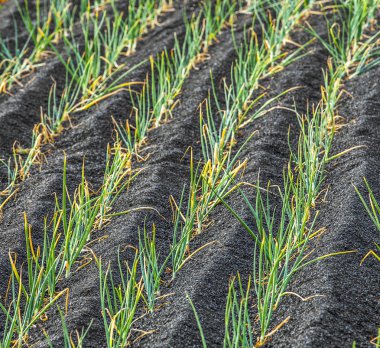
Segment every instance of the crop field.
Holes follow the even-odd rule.
[[[380,0],[0,0],[0,348],[23,347],[108,347],[213,347],[236,348],[261,347],[380,347]]]

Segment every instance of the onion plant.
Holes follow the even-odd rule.
[[[249,277],[245,291],[244,289],[240,275],[238,274],[237,276],[232,278],[230,282],[227,297],[225,315],[225,334],[223,348],[253,347],[255,342],[253,333],[251,313],[252,295],[251,280]]]
[[[248,114],[252,108],[257,103],[260,98],[252,100],[254,92],[258,90],[260,80],[270,76],[278,72],[296,60],[309,53],[303,53],[304,49],[310,42],[304,44],[290,54],[283,51],[282,49],[285,44],[290,41],[290,33],[298,23],[302,16],[309,11],[314,1],[287,1],[280,2],[269,1],[259,2],[250,8],[254,15],[254,20],[251,28],[244,30],[243,42],[239,46],[234,39],[234,43],[237,57],[231,69],[231,82],[229,86],[226,84],[224,88],[227,100],[227,107],[230,111],[230,119],[236,119],[236,127],[243,127],[258,116],[254,114],[246,119]],[[255,23],[259,24],[260,30],[262,37],[259,43],[257,33],[253,30]],[[269,6],[270,12],[266,11]]]
[[[17,179],[17,172],[13,170],[12,166],[12,162],[10,158],[8,161],[7,161],[0,159],[0,167],[2,167],[4,180],[1,185],[5,185],[1,188],[0,195],[0,218],[2,213],[3,208],[7,202],[12,196],[15,192],[13,185],[13,184]]]
[[[14,188],[17,181],[24,181],[28,176],[31,168],[33,164],[40,164],[43,159],[42,157],[41,146],[43,143],[43,134],[39,131],[40,127],[37,124],[33,129],[32,138],[32,142],[33,146],[30,148],[23,148],[16,142],[13,147],[13,157],[12,166],[10,167],[13,171],[12,177],[14,180],[9,187],[11,193]]]
[[[139,228],[139,262],[142,278],[143,287],[144,287],[142,298],[149,312],[153,312],[156,307],[156,301],[164,296],[160,296],[160,288],[163,274],[170,260],[171,260],[173,265],[172,272],[174,278],[176,273],[180,270],[187,260],[184,256],[187,251],[188,239],[188,235],[177,235],[181,231],[178,227],[180,224],[180,218],[178,213],[181,209],[177,209],[175,223],[177,226],[173,235],[172,245],[168,254],[160,263],[159,259],[160,259],[156,249],[156,230],[155,225],[153,225],[151,235],[149,235],[144,224],[143,233]],[[206,246],[202,246],[187,257],[190,258],[204,248]],[[174,201],[171,202],[175,205]]]
[[[31,15],[30,5],[30,1],[25,0],[22,2],[16,4],[23,23],[26,30],[29,34],[33,43],[33,47],[36,53],[36,59],[39,60],[46,50],[52,41],[57,41],[58,37],[65,34],[65,30],[69,29],[73,25],[72,13],[70,10],[70,4],[66,2],[68,1],[56,0],[49,2],[42,0],[38,0],[35,2],[34,13]]]
[[[95,229],[101,228],[108,219],[114,215],[110,211],[116,198],[129,184],[133,177],[131,170],[130,154],[124,151],[120,144],[116,143],[112,150],[109,146],[107,156],[107,162],[102,186],[97,194],[91,194],[89,187],[85,178],[84,165],[82,169],[82,178],[72,200],[67,194],[66,173],[66,158],[64,162],[63,183],[63,192],[61,204],[56,198],[56,209],[61,215],[59,222],[62,226],[63,232],[62,260],[62,265],[65,269],[66,277],[69,275],[72,267],[77,260],[87,242],[89,241],[91,232]]]
[[[366,200],[364,196],[360,192],[356,186],[355,189],[366,211],[370,217],[378,231],[380,232],[380,203],[376,198],[371,187],[366,179],[364,177],[364,181],[368,194],[368,199]],[[380,246],[378,243],[374,243],[378,252],[372,250],[365,256],[363,260],[368,256],[373,255],[376,259],[380,261]]]
[[[130,266],[127,262],[124,268],[119,254],[118,259],[118,278],[120,278],[120,284],[117,284],[114,279],[114,275],[109,265],[104,272],[101,260],[98,261],[100,278],[100,293],[102,313],[107,345],[108,348],[119,347],[124,347],[128,345],[137,310],[142,294],[142,282],[138,280],[137,274],[138,262],[138,252],[136,249],[134,260]]]
[[[334,15],[332,20],[326,19],[328,31],[328,35],[326,39],[322,37],[309,25],[309,31],[320,40],[329,53],[333,60],[335,68],[343,68],[343,74],[350,78],[354,77],[372,68],[380,63],[380,50],[378,46],[378,41],[380,34],[378,30],[371,34],[371,26],[380,5],[378,0],[355,0],[351,1],[335,2],[334,9]]]
[[[194,192],[190,191],[189,196],[188,203],[188,207],[186,211],[186,216],[182,217],[181,207],[182,209],[184,191],[183,189],[179,207],[175,206],[176,210],[174,215],[175,217],[173,231],[173,235],[171,248],[172,258],[171,262],[172,264],[172,277],[175,278],[176,274],[180,270],[184,263],[188,249],[188,245],[190,241],[192,232],[194,228],[195,222],[195,216],[188,216],[192,212],[189,208],[194,202]]]
[[[192,233],[196,225],[196,209],[192,208],[197,204],[196,197],[196,190],[194,190],[198,185],[197,175],[193,175],[194,171],[191,165],[191,172],[190,186],[185,215],[182,214],[182,209],[184,202],[185,187],[183,188],[179,204],[178,206],[173,198],[171,201],[174,213],[174,219],[173,234],[171,248],[171,255],[172,277],[174,279],[177,273],[183,266],[186,260],[186,256],[188,252],[188,246],[192,236]],[[191,162],[193,166],[192,156],[191,158]]]
[[[63,335],[63,347],[66,348],[83,348],[84,346],[85,339],[91,327],[92,323],[92,320],[86,329],[82,328],[80,332],[77,329],[75,332],[75,338],[71,337],[73,336],[71,332],[70,333],[66,323],[66,319],[64,315],[60,309],[58,309],[61,318],[61,322]],[[49,335],[46,332],[45,334],[49,348],[54,348],[54,346]]]
[[[0,93],[8,93],[14,83],[19,83],[22,77],[30,73],[37,65],[36,63],[32,66],[30,62],[34,60],[33,56],[28,55],[28,49],[30,38],[23,44],[20,43],[18,39],[18,30],[15,23],[15,32],[14,47],[11,48],[5,39],[4,39],[0,33]]]
[[[151,67],[150,76],[147,75],[144,85],[140,93],[135,93],[131,94],[131,98],[133,105],[132,114],[135,120],[134,122],[133,133],[127,119],[125,127],[116,123],[117,130],[129,150],[137,153],[139,148],[144,142],[146,138],[148,130],[152,127],[156,127],[171,117],[171,113],[177,102],[175,100],[180,93],[184,82],[194,64],[195,61],[200,52],[203,32],[201,25],[201,15],[193,16],[190,21],[185,20],[186,33],[182,46],[175,36],[174,49],[170,52],[165,50],[154,58],[150,58]]]
[[[214,4],[210,1],[205,1],[203,5],[202,11],[204,15],[205,21],[204,30],[205,34],[203,42],[203,46],[204,52],[207,52],[210,45],[217,39],[217,35],[222,29],[224,27],[229,24],[232,25],[233,23],[235,13],[239,10],[242,4],[241,0],[234,1],[228,0],[216,0]]]
[[[44,132],[45,127],[41,124],[36,126],[33,128],[32,139],[32,147],[28,149],[23,148],[16,142],[14,143],[12,156],[7,161],[0,159],[0,165],[6,173],[7,179],[0,189],[0,212],[5,204],[15,192],[17,182],[25,180],[28,176],[31,168],[33,164],[41,164],[43,157],[41,150],[41,145],[46,142],[45,136],[49,135]]]
[[[162,276],[169,260],[171,253],[164,259],[162,263],[159,262],[159,256],[156,249],[156,228],[153,224],[151,237],[148,234],[144,223],[143,233],[139,230],[139,260],[142,277],[142,280],[144,288],[144,292],[143,299],[149,312],[153,312],[155,308],[156,302],[160,297],[160,288],[162,281]]]
[[[174,278],[178,272],[189,259],[209,244],[209,243],[192,252],[189,251],[189,243],[193,237],[203,231],[205,227],[209,224],[208,217],[210,213],[220,201],[222,197],[228,196],[235,188],[231,188],[231,184],[239,173],[246,166],[246,161],[240,162],[237,161],[242,149],[232,157],[230,152],[224,154],[220,161],[215,165],[208,161],[205,166],[199,165],[195,166],[194,161],[191,154],[190,174],[191,173],[186,207],[184,204],[184,199],[185,187],[184,187],[179,204],[171,197],[174,214],[173,236],[171,248],[172,272],[172,278]]]
[[[262,103],[262,99],[266,93],[262,93],[254,97],[254,94],[260,89],[259,83],[262,79],[278,72],[296,60],[302,57],[301,50],[305,48],[308,43],[298,49],[292,54],[284,58],[284,56],[277,56],[273,62],[270,53],[265,49],[265,44],[258,46],[257,39],[253,33],[247,44],[236,48],[238,57],[231,69],[231,84],[224,83],[224,92],[226,103],[225,109],[228,114],[225,118],[227,122],[234,125],[233,127],[238,129],[243,127],[265,114],[264,110],[275,101],[275,99]],[[219,102],[215,98],[219,113],[223,110]],[[278,99],[287,92],[277,96]]]
[[[48,103],[46,112],[41,112],[41,120],[39,133],[42,133],[44,137],[44,144],[49,142],[62,131],[64,122],[69,120],[71,114],[75,109],[76,103],[80,94],[80,88],[76,85],[75,80],[70,80],[68,75],[66,72],[66,78],[65,87],[58,98],[57,85],[54,81],[49,92]]]
[[[187,259],[184,255],[188,253],[187,247],[189,240],[186,234],[178,235],[184,230],[177,227],[181,225],[180,218],[180,207],[176,207],[175,222],[176,226],[173,236],[172,244],[169,252],[161,263],[159,260],[159,256],[156,250],[156,233],[155,226],[153,225],[151,237],[148,235],[145,224],[142,234],[139,228],[139,248],[138,252],[139,256],[139,261],[141,273],[141,280],[143,287],[143,291],[142,298],[149,312],[153,312],[156,307],[156,301],[161,298],[166,297],[160,295],[160,286],[163,281],[162,276],[166,267],[171,259],[172,265],[172,279],[174,279],[176,274],[186,262],[189,259],[208,245],[211,243],[209,243],[199,248],[187,256]],[[172,202],[175,205],[174,199]],[[182,205],[182,199],[180,203]]]
[[[30,74],[35,68],[42,65],[41,61],[47,53],[49,47],[53,42],[57,42],[73,24],[73,12],[70,5],[67,1],[59,0],[50,1],[42,0],[35,1],[34,15],[31,14],[30,3],[28,0],[21,2],[17,2],[18,11],[23,25],[21,29],[14,20],[14,37],[10,39],[6,39],[0,35],[0,93],[5,93],[9,91],[14,83],[21,84],[20,80],[26,75]],[[27,38],[23,44],[19,37],[23,28],[26,32]]]
[[[33,325],[45,316],[47,311],[52,307],[57,300],[67,293],[66,289],[59,292],[55,292],[49,297],[46,296],[49,288],[51,275],[55,270],[54,265],[50,264],[47,259],[49,251],[45,250],[35,249],[32,244],[26,243],[26,273],[23,272],[23,266],[18,267],[17,262],[17,255],[10,253],[9,255],[12,272],[10,278],[8,291],[10,299],[6,299],[6,303],[0,303],[0,309],[5,317],[4,328],[2,338],[1,347],[20,347],[27,343],[28,334]],[[25,237],[27,241],[31,239],[31,229],[25,218]]]
[[[280,58],[286,56],[286,54],[282,50],[284,44],[292,41],[290,37],[290,32],[299,21],[310,9],[314,2],[314,0],[295,0],[286,0],[280,2],[276,0],[265,0],[256,2],[247,8],[255,15],[255,17],[260,25],[260,32],[262,35],[262,42],[265,43],[270,59],[272,66]],[[286,63],[286,58],[282,63]]]
[[[226,348],[246,348],[255,346],[255,338],[253,334],[251,306],[253,300],[252,295],[251,279],[248,280],[246,288],[245,290],[239,273],[238,275],[230,280],[226,302],[225,316],[224,321],[225,325],[223,347]],[[203,348],[207,348],[207,344],[200,319],[191,298],[186,293],[186,296],[192,308],[200,334]]]
[[[68,60],[56,50],[58,56],[72,77],[81,88],[82,100],[85,106],[95,100],[113,93],[118,89],[126,87],[122,84],[116,83],[111,79],[120,71],[118,60],[121,54],[129,54],[134,52],[137,40],[147,31],[148,27],[155,25],[158,15],[170,5],[164,0],[157,2],[152,0],[141,2],[134,0],[128,3],[128,16],[119,11],[112,1],[112,11],[106,11],[101,15],[91,16],[87,15],[81,17],[82,36],[80,43],[72,31],[64,40]],[[122,77],[117,78],[118,82]]]

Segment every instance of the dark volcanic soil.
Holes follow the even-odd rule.
[[[318,227],[326,227],[326,232],[314,242],[315,256],[352,249],[358,252],[327,259],[304,269],[295,276],[289,290],[302,296],[323,295],[304,302],[294,296],[287,296],[275,314],[273,328],[288,316],[292,319],[267,342],[269,347],[351,347],[354,340],[360,347],[367,347],[380,326],[379,292],[380,286],[380,263],[369,257],[361,266],[360,261],[378,239],[378,234],[355,193],[353,185],[363,188],[362,178],[366,177],[379,196],[380,180],[379,162],[380,158],[380,68],[346,82],[345,88],[349,93],[341,102],[340,113],[347,124],[336,134],[333,151],[337,153],[357,145],[365,145],[331,162],[328,168],[325,200],[319,203]],[[198,105],[206,98],[210,87],[210,68],[217,82],[228,75],[235,54],[230,33],[226,30],[219,36],[219,42],[210,49],[210,58],[193,70],[184,87],[179,106],[175,109],[172,120],[151,132],[141,155],[149,155],[147,162],[134,163],[134,167],[143,169],[126,193],[120,196],[115,204],[116,212],[148,205],[160,212],[142,211],[114,218],[103,230],[96,232],[92,239],[105,235],[109,236],[92,245],[93,252],[105,262],[111,261],[116,270],[117,249],[138,243],[138,227],[142,227],[145,218],[149,227],[155,222],[157,229],[157,244],[161,255],[166,255],[173,236],[169,196],[173,195],[178,201],[183,186],[189,179],[189,158],[183,156],[190,145],[194,148],[196,157],[200,157],[199,118]],[[155,331],[134,343],[139,347],[202,347],[194,315],[184,294],[189,294],[198,312],[209,347],[223,347],[224,327],[224,310],[229,278],[239,272],[246,278],[252,270],[253,241],[223,206],[218,206],[212,214],[210,226],[192,241],[191,250],[210,242],[215,241],[191,259],[178,274],[173,282],[162,286],[162,294],[170,294],[154,314],[145,316],[137,322],[137,329]],[[36,244],[41,243],[43,235],[43,218],[54,210],[54,193],[61,195],[63,151],[67,154],[69,186],[73,189],[80,182],[82,159],[86,158],[86,177],[95,189],[100,185],[105,165],[106,146],[113,141],[112,115],[121,121],[130,115],[131,104],[127,95],[118,94],[86,112],[73,116],[75,127],[64,131],[52,146],[46,147],[48,161],[39,169],[35,168],[29,178],[22,183],[15,199],[6,206],[0,226],[0,295],[5,292],[10,269],[7,255],[9,250],[17,252],[21,260],[25,258],[23,215],[24,210],[33,228],[33,238]],[[294,141],[297,136],[297,121],[294,113],[281,109],[275,109],[240,132],[240,145],[254,130],[259,131],[246,146],[241,156],[249,160],[243,181],[255,182],[259,173],[261,182],[282,183],[282,170],[289,158],[287,137],[289,128]],[[0,158],[9,155],[14,141],[19,141],[26,146],[30,141],[32,126],[38,121],[40,106],[45,107],[52,76],[62,82],[62,69],[57,61],[53,59],[35,73],[25,88],[17,88],[13,96],[0,97]],[[291,87],[303,86],[283,97],[280,105],[291,107],[295,103],[300,112],[305,111],[307,102],[319,102],[322,77],[328,55],[317,42],[310,47],[310,54],[262,83],[273,96]],[[60,284],[71,289],[67,322],[70,330],[85,328],[93,320],[89,333],[85,341],[85,347],[105,347],[104,332],[100,309],[98,270],[94,262]],[[161,24],[139,43],[138,53],[126,60],[131,66],[173,44],[173,33],[182,34],[182,4],[176,4],[176,11],[161,17]],[[43,325],[57,348],[62,345],[60,318],[53,310]],[[248,210],[237,193],[228,200],[248,220]],[[146,64],[132,73],[131,80],[142,80],[149,69]],[[323,33],[324,24],[320,17],[314,16],[309,21]],[[36,336],[39,326],[30,338],[39,347],[47,347],[47,343]],[[299,43],[308,39],[299,28],[292,37]],[[240,30],[246,17],[242,15],[236,30],[237,40],[241,39]]]

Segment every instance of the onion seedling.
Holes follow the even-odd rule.
[[[131,170],[130,154],[123,149],[118,142],[113,148],[108,147],[107,154],[107,162],[102,185],[98,194],[92,195],[84,175],[84,165],[82,169],[81,182],[76,191],[72,200],[67,194],[66,173],[66,159],[64,160],[63,183],[63,191],[61,205],[56,198],[56,211],[60,212],[61,216],[61,223],[63,231],[63,244],[62,253],[63,265],[66,271],[66,278],[70,273],[71,269],[89,240],[91,232],[96,229],[100,229],[114,214],[110,213],[114,202],[118,196],[129,184],[134,177]]]
[[[239,274],[230,280],[226,304],[225,315],[225,325],[223,347],[226,348],[250,348],[255,346],[251,317],[250,304],[252,300],[251,287],[251,281],[249,278],[246,289],[245,291]],[[203,348],[207,348],[207,344],[199,316],[193,303],[188,294],[186,295],[194,314],[200,334]]]
[[[67,326],[65,317],[61,310],[58,308],[59,313],[61,318],[61,322],[63,335],[63,347],[66,348],[83,348],[85,339],[91,327],[93,321],[92,320],[86,329],[84,328],[79,332],[77,329],[75,332],[75,340],[72,336],[72,334],[69,330]],[[54,348],[54,346],[49,335],[45,332],[44,332],[49,348]]]
[[[149,129],[156,127],[170,118],[173,110],[177,103],[175,100],[181,92],[182,86],[197,58],[200,53],[203,34],[204,30],[201,24],[202,15],[193,16],[189,22],[185,17],[185,26],[186,30],[184,40],[181,46],[176,36],[173,50],[169,52],[165,50],[154,58],[150,58],[151,70],[144,83],[144,85],[140,93],[131,93],[131,98],[133,105],[132,114],[135,120],[132,133],[129,122],[127,119],[125,127],[116,123],[116,128],[125,145],[132,152],[137,153],[139,148],[144,143]]]
[[[28,48],[30,41],[30,36],[25,44],[20,44],[18,38],[18,30],[15,22],[15,33],[14,46],[12,49],[0,33],[0,93],[8,93],[14,83],[18,83],[23,77],[31,72],[38,64],[30,64],[34,59],[33,54],[28,56]]]
[[[35,249],[32,243],[26,243],[27,252],[26,259],[27,263],[26,278],[22,266],[18,269],[17,262],[17,255],[10,253],[9,256],[12,271],[9,284],[10,301],[9,305],[0,303],[0,309],[5,317],[5,322],[4,333],[2,338],[1,347],[20,347],[27,343],[28,334],[30,330],[36,322],[44,317],[46,313],[56,302],[60,298],[67,293],[67,289],[57,292],[48,297],[47,296],[51,278],[51,274],[55,271],[55,264],[50,264],[47,258],[49,252],[46,250]],[[25,235],[26,241],[31,241],[31,229],[25,217]]]
[[[372,189],[367,180],[364,177],[364,181],[368,194],[368,204],[364,196],[360,192],[356,186],[354,186],[355,190],[359,197],[366,211],[373,222],[378,231],[380,232],[380,203],[376,198]],[[377,252],[372,250],[367,253],[363,259],[362,262],[370,255],[374,256],[380,262],[380,244],[376,243],[375,244]]]
[[[23,25],[26,31],[27,38],[23,44],[20,44],[19,36],[21,31],[15,20],[14,23],[14,38],[11,39],[13,48],[10,48],[9,41],[0,36],[0,93],[8,93],[14,83],[21,84],[20,80],[25,76],[29,74],[36,68],[44,64],[40,63],[47,54],[48,47],[52,44],[55,43],[72,27],[74,14],[67,2],[62,0],[46,1],[37,0],[35,3],[35,11],[34,16],[31,15],[29,1],[25,0],[24,2],[16,3]]]
[[[251,308],[252,298],[251,279],[249,278],[246,286],[246,290],[244,290],[241,278],[238,273],[237,276],[232,278],[230,281],[226,304],[225,317],[225,334],[223,347],[226,348],[254,347],[254,338],[252,324],[250,306]]]
[[[240,8],[241,0],[234,1],[228,0],[217,0],[214,4],[210,1],[205,1],[203,5],[202,12],[204,13],[205,21],[205,37],[203,41],[203,50],[206,54],[211,43],[217,39],[217,34],[228,24],[232,24],[236,13]]]
[[[134,0],[129,2],[128,15],[126,16],[113,5],[112,12],[106,11],[101,15],[98,14],[94,17],[86,15],[81,17],[82,36],[84,40],[83,44],[78,42],[73,32],[69,36],[64,38],[66,53],[69,59],[66,59],[55,49],[58,56],[72,77],[81,86],[82,100],[86,106],[94,99],[98,99],[115,92],[116,83],[110,78],[116,76],[116,72],[120,74],[120,68],[117,62],[122,53],[129,54],[134,51],[137,40],[145,33],[149,25],[153,26],[156,21],[158,15],[168,6],[165,1],[161,1],[158,5],[152,0],[141,2]],[[127,86],[118,86],[119,90]]]
[[[161,278],[167,263],[168,256],[161,266],[158,261],[159,257],[156,250],[156,230],[155,225],[153,225],[151,238],[148,234],[144,223],[143,233],[142,234],[139,228],[139,260],[144,288],[144,292],[146,296],[143,296],[143,299],[146,304],[149,311],[154,312],[156,300],[160,297],[160,287],[162,279]]]
[[[326,18],[328,30],[328,35],[327,39],[322,38],[309,24],[309,30],[314,36],[318,38],[323,45],[327,50],[332,58],[334,63],[334,69],[342,69],[342,76],[345,75],[349,78],[354,77],[380,64],[380,50],[377,42],[380,37],[380,31],[368,36],[365,31],[371,31],[370,28],[380,4],[379,0],[353,0],[336,3],[333,7],[336,11],[333,17],[333,22]]]
[[[138,255],[137,249],[131,267],[127,262],[124,268],[119,254],[118,257],[118,271],[120,279],[120,284],[116,284],[113,273],[109,265],[104,272],[101,260],[98,262],[100,278],[100,294],[102,313],[107,345],[108,348],[124,347],[128,345],[137,309],[142,293],[142,282],[137,279]]]

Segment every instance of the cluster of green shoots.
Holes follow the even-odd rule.
[[[376,198],[371,187],[365,178],[364,181],[365,185],[368,192],[368,204],[364,197],[360,192],[356,186],[355,189],[366,211],[370,217],[378,231],[380,232],[380,204]],[[376,243],[375,244],[377,252],[373,250],[369,251],[363,259],[362,261],[363,263],[364,259],[371,255],[375,257],[380,262],[380,245]]]
[[[118,258],[118,264],[120,280],[120,284],[116,284],[113,278],[113,274],[109,266],[105,272],[102,270],[102,263],[99,261],[100,279],[100,293],[102,313],[106,335],[107,348],[124,347],[128,345],[131,334],[132,327],[135,321],[135,317],[140,299],[142,294],[142,285],[137,276],[138,260],[138,251],[136,250],[134,259],[131,266],[126,262],[125,270],[119,256]]]
[[[300,46],[290,54],[283,50],[283,46],[289,42],[293,43],[290,38],[290,33],[299,22],[303,16],[307,15],[308,10],[312,4],[312,1],[285,1],[280,3],[276,2],[272,4],[258,3],[253,7],[254,19],[252,28],[244,32],[243,44],[237,45],[235,41],[235,49],[238,57],[235,63],[231,69],[231,82],[229,86],[225,81],[225,95],[226,103],[229,108],[229,118],[228,122],[236,128],[244,127],[248,123],[259,117],[260,113],[252,115],[252,110],[257,106],[259,101],[263,95],[258,96],[256,100],[252,100],[255,91],[260,88],[259,81],[280,71],[297,59],[302,57],[301,52],[310,42]],[[254,29],[254,25],[258,25],[261,38],[259,43],[258,34]],[[269,5],[271,9],[269,13],[266,12]],[[218,111],[221,111],[218,102]]]
[[[251,347],[255,347],[255,337],[253,333],[252,316],[250,308],[252,304],[251,291],[252,291],[251,278],[249,277],[245,290],[240,274],[237,274],[237,276],[232,278],[229,285],[225,313],[225,332],[223,344],[223,348]],[[202,347],[207,348],[207,344],[199,316],[198,315],[195,307],[190,297],[187,294],[187,298],[193,310],[202,341]]]
[[[328,35],[326,39],[323,38],[309,25],[309,31],[318,38],[329,53],[333,61],[334,69],[343,69],[342,73],[348,78],[352,78],[369,70],[379,64],[380,54],[378,43],[380,36],[379,32],[373,35],[369,34],[374,28],[376,24],[375,17],[380,4],[379,0],[366,0],[364,1],[357,0],[336,2],[331,6],[335,14],[333,21],[326,19],[328,31]]]
[[[377,200],[373,191],[367,180],[364,177],[364,181],[368,194],[368,203],[363,195],[362,195],[357,187],[354,187],[366,211],[370,217],[378,231],[380,232],[380,204],[378,200]],[[363,263],[367,257],[372,256],[377,260],[380,261],[380,244],[375,242],[375,250],[370,250],[362,259],[361,263]],[[376,348],[380,348],[380,328],[378,334],[371,342]],[[356,343],[354,341],[353,348],[356,348]]]
[[[158,15],[171,6],[169,1],[162,0],[158,2],[153,0],[140,2],[134,1],[129,2],[128,12],[126,16],[116,8],[114,0],[110,0],[111,12],[105,11],[102,17],[97,11],[95,16],[91,16],[90,6],[85,6],[87,2],[82,3],[81,9],[85,10],[80,17],[83,33],[84,44],[80,45],[75,38],[72,25],[63,39],[67,52],[65,57],[56,50],[54,45],[50,44],[66,67],[66,82],[63,91],[57,91],[56,83],[53,83],[49,96],[47,112],[41,112],[41,122],[34,127],[30,148],[26,149],[22,148],[15,143],[12,157],[7,161],[2,160],[3,169],[7,174],[7,180],[0,192],[0,211],[15,192],[19,181],[23,181],[29,174],[32,166],[43,162],[44,158],[41,149],[42,145],[52,142],[55,137],[59,135],[63,128],[63,123],[69,119],[72,113],[89,108],[100,101],[110,96],[139,83],[124,82],[128,75],[144,62],[128,69],[123,65],[117,65],[117,59],[123,54],[127,54],[134,51],[138,39],[151,27],[156,26]],[[114,18],[112,22],[108,17]]]
[[[296,112],[300,127],[297,151],[291,151],[291,157],[288,165],[284,172],[283,188],[274,192],[269,182],[266,189],[260,188],[260,181],[256,186],[256,196],[253,202],[240,190],[242,197],[252,215],[253,228],[229,205],[223,200],[224,204],[253,238],[255,245],[252,281],[248,282],[247,288],[244,292],[239,278],[237,284],[239,299],[235,301],[236,295],[236,280],[231,280],[226,309],[226,332],[224,347],[244,347],[261,346],[290,319],[284,319],[276,328],[271,328],[271,320],[283,297],[287,295],[297,295],[286,290],[295,272],[318,260],[347,252],[339,252],[312,259],[309,241],[323,231],[314,228],[318,213],[313,212],[321,196],[325,175],[325,167],[328,162],[353,149],[346,150],[334,156],[330,156],[330,151],[335,132],[338,128],[336,110],[341,96],[343,79],[359,74],[379,63],[374,57],[378,49],[371,43],[376,41],[377,33],[373,36],[367,35],[362,42],[362,34],[373,18],[374,9],[372,1],[358,2],[348,2],[335,6],[345,14],[344,31],[329,30],[328,41],[322,39],[311,29],[327,48],[330,53],[334,52],[328,62],[328,68],[324,75],[324,85],[322,89],[322,98],[319,104],[308,111],[306,115],[301,115]],[[248,303],[253,303],[257,310],[259,333],[255,343],[252,333],[254,329]],[[379,212],[376,202],[370,193],[370,206],[365,205],[375,223]],[[274,208],[272,196],[276,196],[280,203],[280,210]],[[207,345],[197,316],[204,348]],[[350,38],[354,37],[358,40],[347,40],[347,34]],[[350,57],[345,55],[350,51]],[[358,25],[358,18],[362,19]]]
[[[280,50],[285,43],[289,33],[309,7],[304,1],[290,1],[288,6],[274,7],[275,13],[267,13],[264,8],[255,7],[255,19],[253,24],[258,23],[266,40],[259,44],[255,31],[245,29],[243,43],[239,46],[235,43],[237,57],[231,68],[231,82],[223,81],[224,105],[219,101],[213,82],[212,90],[208,98],[200,107],[200,126],[202,153],[202,162],[195,166],[191,157],[191,176],[189,185],[186,212],[181,213],[183,197],[180,204],[175,206],[176,213],[172,247],[173,251],[173,278],[182,265],[188,251],[188,244],[193,236],[200,233],[209,223],[208,218],[214,207],[218,204],[240,185],[233,185],[238,174],[242,172],[246,165],[246,160],[239,160],[244,145],[233,155],[232,153],[236,140],[238,130],[266,113],[270,105],[288,91],[282,93],[273,98],[269,98],[264,102],[260,102],[265,94],[260,95],[254,98],[253,94],[258,90],[260,80],[280,70],[302,56],[301,51],[304,47],[300,47],[292,55],[287,55]],[[216,105],[214,110],[212,105]]]
[[[90,323],[86,328],[82,328],[81,331],[76,330],[74,336],[69,330],[67,326],[65,316],[62,312],[58,306],[57,308],[61,318],[61,322],[63,337],[63,348],[83,348],[85,339],[91,327],[92,321]],[[45,332],[46,339],[48,344],[49,348],[54,348],[54,346],[49,335]],[[60,343],[60,347],[62,347],[62,343]]]

